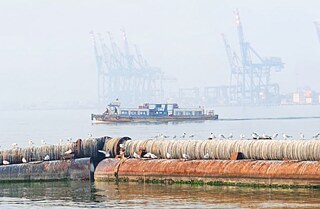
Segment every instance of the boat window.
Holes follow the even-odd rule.
[[[193,115],[192,111],[187,111],[186,110],[185,115]]]
[[[139,111],[140,115],[147,115],[147,112],[145,111],[140,111],[140,113]]]
[[[202,115],[202,111],[196,111],[193,113],[197,116],[201,116]]]
[[[133,115],[137,115],[138,113],[138,111],[131,111],[130,114]]]
[[[121,113],[123,115],[128,115],[128,111],[126,110],[122,110]]]

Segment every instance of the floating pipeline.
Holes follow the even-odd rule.
[[[124,142],[125,148],[125,156],[133,156],[134,153],[144,148],[145,152],[150,152],[163,159],[167,158],[167,153],[169,153],[171,159],[181,159],[184,153],[185,154],[189,155],[189,159],[199,160],[205,158],[204,156],[208,154],[210,159],[215,159],[226,160],[230,159],[232,153],[238,152],[242,153],[244,159],[267,160],[284,160],[316,161],[320,159],[320,140],[225,140],[177,140],[155,139],[147,139],[145,140],[129,140]]]
[[[62,144],[50,145],[34,146],[26,147],[20,148],[22,147],[17,147],[7,150],[0,151],[0,165],[2,165],[4,160],[8,161],[11,164],[17,164],[22,163],[22,158],[25,158],[27,162],[39,161],[43,161],[46,155],[48,155],[50,160],[63,160],[67,157],[71,157],[65,155],[65,152],[71,149],[73,153],[72,159],[91,157],[95,159],[99,157],[99,153],[98,150],[102,150],[104,146],[105,142],[111,139],[110,137],[102,137],[100,138],[95,138],[87,139],[83,140],[79,139],[75,142],[70,142]]]
[[[67,180],[89,180],[92,175],[92,166],[89,158],[82,158],[78,159],[62,160],[47,161],[43,161],[27,163],[20,164],[4,165],[0,166],[0,182],[26,181],[32,181]]]
[[[88,179],[93,180],[93,176],[94,170],[98,163],[106,157],[103,153],[98,152],[98,150],[110,150],[110,157],[114,157],[120,153],[120,144],[131,139],[127,137],[119,138],[102,137],[100,138],[92,138],[83,140],[79,139],[75,142],[71,142],[59,145],[45,145],[37,147],[33,146],[23,148],[17,147],[7,150],[0,151],[0,181],[22,181],[45,180],[64,180],[62,179],[77,180]],[[3,160],[9,161],[9,165],[3,165]],[[73,153],[69,154],[64,153],[70,149]],[[47,154],[49,156],[49,160],[44,159]],[[21,162],[23,158],[28,162],[25,163]]]
[[[198,182],[210,184],[245,185],[283,186],[284,185],[291,186],[320,187],[320,162],[316,161],[269,161],[261,160],[257,161],[251,160],[196,160],[160,159],[113,159],[109,158],[104,160],[99,163],[95,171],[94,177],[96,181],[112,181],[116,180],[121,181],[156,182]]]

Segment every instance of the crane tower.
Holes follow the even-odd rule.
[[[262,104],[277,103],[279,100],[279,85],[275,83],[271,83],[271,73],[273,70],[276,72],[282,71],[284,64],[279,57],[269,57],[265,58],[259,55],[245,38],[242,23],[240,17],[239,11],[235,10],[234,12],[240,48],[240,57],[234,51],[233,53],[230,45],[227,40],[226,36],[223,33],[222,36],[231,70],[230,87],[230,98],[234,99],[233,103],[240,104]]]
[[[163,73],[159,68],[149,66],[148,62],[143,58],[137,46],[135,46],[135,53],[131,53],[130,48],[125,30],[121,29],[124,49],[120,48],[113,39],[110,33],[108,33],[108,37],[103,37],[100,33],[96,34],[92,31],[90,33],[92,38],[98,73],[98,100],[100,104],[106,104],[116,99],[118,99],[126,105],[136,105],[145,102],[154,102],[161,99],[163,95],[162,85]],[[109,44],[107,44],[106,38],[109,38]]]

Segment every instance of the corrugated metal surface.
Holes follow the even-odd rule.
[[[287,184],[320,185],[320,162],[314,161],[264,161],[242,160],[194,160],[186,161],[173,159],[169,160],[164,159],[158,160],[127,159],[123,161],[116,159],[104,159],[97,167],[95,173],[95,179],[100,180],[115,179],[115,177],[137,180],[155,179],[160,180],[168,179],[177,180],[201,180],[205,182],[216,181],[250,183],[277,184]]]
[[[47,161],[21,164],[3,165],[0,166],[0,181],[14,181],[45,180],[60,180],[64,179],[77,180],[90,180],[90,158],[82,158],[80,159],[67,160],[51,161]]]
[[[191,159],[204,159],[204,156],[208,153],[211,159],[229,160],[233,152],[239,152],[243,153],[245,159],[268,160],[281,160],[285,159],[292,160],[300,160],[307,161],[320,160],[320,140],[170,140],[148,139],[146,140],[134,140],[126,141],[125,144],[126,151],[125,152],[125,156],[133,156],[133,152],[138,152],[139,148],[145,148],[146,152],[150,152],[156,155],[160,158],[167,158],[167,153],[170,153],[172,159],[181,159],[183,154],[188,154]]]

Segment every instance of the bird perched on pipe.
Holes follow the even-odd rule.
[[[207,152],[204,156],[203,158],[205,159],[209,159],[210,157],[209,153]]]
[[[171,159],[171,154],[170,153],[166,153],[166,157],[167,159]]]
[[[22,163],[27,163],[27,161],[24,157],[22,159]]]
[[[74,153],[71,148],[65,152],[63,153],[67,155],[69,154],[73,154]]]
[[[139,159],[141,158],[140,154],[139,156],[136,152],[134,152],[133,157]]]
[[[182,156],[184,160],[186,160],[190,159],[190,156],[187,154],[183,153]]]
[[[105,155],[105,158],[110,158],[111,156],[111,155],[109,150],[105,151],[103,150],[99,150],[97,151]]]
[[[278,137],[278,133],[274,133],[272,137],[272,139],[276,139]]]
[[[214,134],[212,133],[211,133],[208,139],[211,140],[216,138]]]
[[[320,134],[320,133],[315,134],[312,138],[317,139],[319,138]]]
[[[288,135],[283,133],[283,138],[286,139],[292,138],[292,136]]]
[[[7,160],[3,160],[2,164],[3,162],[3,165],[9,165],[11,163]]]
[[[47,154],[44,158],[44,161],[49,161],[50,160],[50,156],[48,155]]]

